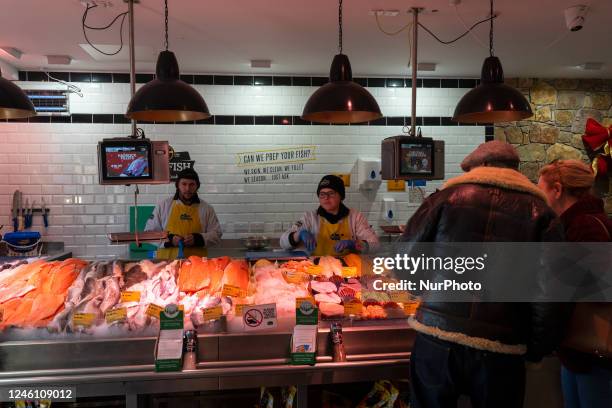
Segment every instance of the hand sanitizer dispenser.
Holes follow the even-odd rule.
[[[372,190],[376,188],[382,181],[380,172],[381,170],[381,163],[380,159],[358,159],[357,167],[358,169],[358,180],[360,188],[366,190]]]
[[[391,223],[394,221],[395,213],[395,202],[394,198],[384,198],[383,201],[383,217],[387,222]]]

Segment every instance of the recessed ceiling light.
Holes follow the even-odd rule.
[[[603,63],[601,62],[587,62],[583,64],[577,66],[577,68],[584,70],[601,70],[603,66]]]
[[[424,62],[421,62],[417,63],[417,70],[420,71],[427,71],[431,72],[436,70],[437,64],[438,63]],[[408,64],[408,68],[409,67],[412,65]]]
[[[63,55],[48,55],[46,56],[48,64],[53,65],[68,65],[72,62],[72,58],[71,56]]]
[[[256,60],[251,60],[251,68],[271,68],[271,60],[267,59],[260,59]]]

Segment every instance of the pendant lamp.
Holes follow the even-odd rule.
[[[178,63],[174,53],[168,50],[168,2],[165,0],[165,50],[159,53],[156,68],[156,78],[140,88],[131,99],[128,105],[126,117],[140,121],[169,122],[179,122],[205,119],[211,116],[204,100],[199,92],[180,79]]]
[[[339,54],[335,55],[330,69],[329,82],[321,87],[311,95],[304,108],[301,119],[321,123],[331,123],[335,124],[364,122],[381,118],[382,114],[374,97],[364,88],[352,80],[352,71],[348,57],[342,53],[342,0],[339,0],[338,12],[339,18]]]
[[[504,75],[500,60],[493,53],[493,0],[490,0],[490,10],[491,14],[490,27],[490,56],[485,59],[482,67],[480,84],[464,95],[456,106],[452,120],[463,123],[484,123],[507,122],[521,120],[531,117],[533,114],[529,103],[522,93],[514,88],[504,84]]]
[[[15,119],[26,118],[36,116],[35,108],[28,96],[16,85],[12,82],[3,78],[2,78],[0,70],[0,119]]]

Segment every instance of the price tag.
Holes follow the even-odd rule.
[[[72,318],[74,327],[75,326],[79,326],[77,325],[88,327],[92,325],[95,319],[95,314],[89,313],[75,313]]]
[[[408,292],[404,291],[394,291],[389,291],[389,295],[392,302],[401,303],[411,302],[410,301],[410,296]]]
[[[344,312],[345,316],[357,315],[361,315],[363,310],[363,306],[361,302],[357,300],[351,300],[351,301],[345,304],[344,307]]]
[[[202,309],[204,320],[208,321],[209,320],[216,320],[220,318],[223,314],[223,310],[221,306],[214,306],[216,307],[206,308]]]
[[[245,294],[243,290],[239,287],[231,285],[223,285],[222,292],[222,296],[237,297],[245,297]]]
[[[311,275],[317,276],[322,274],[323,273],[323,269],[321,266],[317,265],[311,265],[306,268],[306,272]]]
[[[155,304],[149,304],[146,311],[146,315],[150,316],[151,317],[159,319],[160,315],[160,314],[164,309],[164,308]]]
[[[388,180],[387,183],[387,190],[390,191],[405,191],[406,189],[406,185],[405,180]]]
[[[127,319],[127,309],[125,308],[118,308],[106,312],[105,315],[105,319],[108,324],[118,321],[123,321]]]
[[[357,276],[357,268],[353,266],[349,266],[351,267],[342,267],[342,277],[347,278],[349,278]]]
[[[254,305],[251,304],[236,304],[235,309],[235,315],[238,316],[242,316],[244,308],[249,307]]]
[[[135,302],[139,302],[141,297],[141,292],[137,291],[126,291],[121,293],[121,301],[122,303]]]

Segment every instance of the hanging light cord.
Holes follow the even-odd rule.
[[[96,27],[90,26],[86,24],[86,21],[89,10],[99,6],[95,5],[92,6],[88,4],[82,18],[82,29],[86,42],[95,50],[104,55],[109,56],[117,55],[121,51],[123,47],[123,37],[122,33],[123,29],[123,25],[128,12],[125,12],[118,15],[106,26]],[[121,17],[122,17],[120,25],[120,47],[116,52],[110,53],[101,50],[94,45],[88,38],[86,29],[97,30],[101,31],[105,30],[109,28]]]
[[[342,54],[342,33],[343,29],[342,24],[342,0],[339,0],[338,11],[338,17],[339,37],[339,45],[338,43],[339,54]]]
[[[490,44],[489,46],[490,56],[494,56],[494,52],[493,45],[494,41],[493,40],[493,31],[494,33],[493,24],[493,19],[494,21],[493,14],[493,0],[490,0],[490,35],[489,33]]]
[[[470,33],[474,28],[483,23],[490,21],[494,20],[498,16],[494,15],[479,21],[474,24],[465,32],[453,40],[447,41],[442,40],[438,37],[429,29],[421,23],[419,21],[418,25],[424,29],[430,35],[439,42],[446,45],[451,44],[461,39]]]
[[[169,1],[165,0],[165,49],[167,52],[169,47],[168,36],[168,2]]]
[[[81,89],[79,87],[54,77],[51,75],[46,71],[44,71],[44,72],[48,78],[48,79],[62,84],[66,86],[69,93],[74,93],[81,97],[81,98],[84,96]]]
[[[380,22],[379,17],[376,12],[374,15],[379,30],[386,35],[390,36],[394,36],[398,34],[407,29],[408,37],[408,61],[407,66],[411,66],[412,43],[411,36],[411,32],[410,28],[412,27],[412,22],[405,25],[399,29],[395,31],[386,31],[382,26]]]

